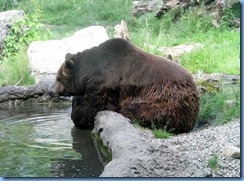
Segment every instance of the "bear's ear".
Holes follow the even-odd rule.
[[[65,57],[65,68],[67,68],[69,70],[74,68],[75,58],[76,55],[75,54],[67,53]]]
[[[62,70],[64,76],[66,76],[70,75],[70,74],[74,69],[75,66],[73,61],[69,59],[66,59],[63,65],[63,69],[62,67],[63,72]]]
[[[72,58],[72,54],[71,53],[67,53],[65,56],[65,58],[66,60],[71,59],[72,59],[71,56]]]
[[[65,66],[64,67],[69,70],[72,70],[74,67],[74,61],[71,59],[66,59],[65,62]]]
[[[67,53],[65,56],[65,60],[73,60],[71,61],[75,62],[76,58],[77,55],[75,54]]]
[[[72,72],[73,72],[75,66],[76,54],[73,54],[67,53],[65,57],[65,61],[63,65],[63,75],[66,76],[70,74]]]

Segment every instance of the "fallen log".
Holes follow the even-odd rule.
[[[59,102],[66,101],[70,100],[70,98],[64,97],[59,97],[53,93],[54,92],[50,89],[50,85],[48,84],[34,84],[36,85],[26,86],[9,86],[1,87],[0,90],[0,103],[11,102],[21,102],[25,101],[30,102]]]
[[[116,112],[108,111],[102,111],[97,114],[93,132],[95,134],[101,139],[104,146],[108,148],[112,155],[112,159],[105,167],[103,172],[99,177],[208,177],[210,173],[203,164],[186,156],[180,156],[179,153],[171,149],[163,143],[159,144],[151,141],[150,136],[146,134],[140,129],[131,124],[129,119]]]

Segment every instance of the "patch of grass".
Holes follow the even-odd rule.
[[[69,36],[76,31],[85,27],[90,26],[99,25],[107,27],[108,30],[113,31],[113,27],[120,22],[121,18],[126,20],[130,17],[130,13],[132,6],[132,0],[107,0],[103,1],[97,0],[73,0],[69,1],[63,0],[54,0],[50,1],[46,0],[41,0],[43,1],[38,1],[38,7],[41,11],[41,15],[40,22],[46,24],[50,29],[53,33],[52,39],[57,39]],[[37,0],[24,0],[20,2],[19,8],[24,10],[28,14],[32,14],[33,8],[33,4],[35,4]]]
[[[20,85],[31,85],[35,83],[33,76],[30,73],[30,71],[28,67],[29,63],[26,52],[27,51],[27,47],[24,48],[22,47],[17,55],[12,57],[7,61],[0,63],[0,86],[13,85],[17,84]]]
[[[240,74],[240,31],[230,27],[227,23],[231,17],[241,16],[233,13],[232,9],[228,9],[222,21],[220,28],[215,28],[212,24],[210,16],[201,8],[192,7],[185,12],[178,9],[165,14],[161,19],[155,18],[153,14],[146,14],[136,18],[131,16],[132,0],[107,0],[103,1],[95,0],[73,0],[69,1],[61,0],[55,0],[51,1],[45,0],[40,1],[32,0],[21,0],[18,5],[17,9],[23,9],[28,16],[37,16],[40,23],[45,25],[40,33],[45,34],[48,27],[52,33],[49,39],[59,39],[69,36],[76,31],[85,27],[95,25],[105,26],[110,37],[113,37],[113,27],[123,19],[127,22],[129,33],[132,43],[145,50],[154,54],[161,55],[161,52],[144,46],[144,43],[157,47],[164,46],[174,46],[186,43],[202,43],[204,47],[182,56],[180,58],[182,66],[192,73],[196,73],[199,69],[206,73],[219,72],[229,74]],[[175,18],[175,14],[181,14],[181,17]]]
[[[216,154],[212,156],[208,161],[208,167],[212,170],[216,170],[218,167],[219,166],[218,163],[219,158],[218,155],[217,156]]]
[[[230,74],[240,74],[240,33],[235,30],[230,30],[228,31],[210,31],[201,36],[201,40],[197,41],[203,44],[203,48],[196,49],[196,50],[182,56],[181,57],[181,65],[189,71],[196,74],[198,70],[202,70],[205,73],[212,73],[214,72]]]
[[[136,33],[132,37],[137,40],[136,35],[143,38],[137,39],[145,42],[157,46],[173,46],[194,41],[198,35],[204,34],[214,28],[211,22],[209,15],[202,13],[198,12],[202,9],[197,9],[193,8],[186,13],[178,20],[174,20],[172,17],[174,12],[167,13],[160,19],[155,18],[152,14],[147,14],[138,18],[133,24],[131,31]],[[140,33],[136,32],[137,30],[141,30]]]
[[[175,135],[176,134],[174,134],[170,132],[166,131],[167,126],[166,126],[162,129],[157,129],[155,125],[154,124],[150,126],[152,127],[150,128],[146,127],[142,127],[140,124],[140,120],[138,119],[133,119],[132,121],[135,126],[141,129],[146,130],[150,130],[154,136],[156,138],[165,139]]]
[[[200,110],[199,121],[198,119],[199,124],[223,124],[235,118],[240,118],[240,89],[237,85],[236,87],[231,87],[227,89],[229,90],[222,90],[213,95],[207,94],[201,94],[200,101]],[[226,105],[226,100],[232,100],[233,103],[230,107],[227,103]]]
[[[199,9],[192,8],[177,21],[172,21],[172,13],[165,14],[162,19],[159,20],[151,14],[147,14],[138,18],[138,19],[133,22],[128,23],[129,25],[130,36],[132,42],[141,48],[151,53],[162,55],[159,51],[145,47],[144,43],[155,46],[157,48],[161,46],[165,46],[169,47],[189,43],[199,43],[203,44],[203,48],[199,48],[192,52],[181,56],[180,61],[182,66],[192,73],[196,73],[199,69],[206,73],[211,73],[216,72],[230,74],[240,74],[240,31],[235,29],[227,28],[224,24],[220,28],[216,28],[212,25],[211,18],[206,13],[199,11]]]
[[[167,130],[159,129],[155,129],[153,130],[152,131],[152,132],[155,138],[158,138],[165,139],[175,135],[175,134],[165,131]]]

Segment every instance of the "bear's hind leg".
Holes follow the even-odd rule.
[[[159,112],[158,104],[152,103],[133,103],[125,107],[121,108],[119,112],[126,117],[127,117],[133,121],[139,123],[141,126],[146,127],[152,128],[153,127],[161,127],[156,122],[160,121],[161,124],[166,124],[166,122],[164,123],[162,118],[166,116],[166,112],[162,109],[161,108]]]
[[[178,113],[182,110],[175,108],[163,105],[165,104],[159,103],[133,103],[126,107],[121,108],[119,112],[126,117],[130,119],[134,122],[139,123],[141,126],[151,128],[164,129],[167,131],[174,133],[181,133],[190,131],[192,128],[187,119],[183,115]]]

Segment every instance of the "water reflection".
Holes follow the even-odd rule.
[[[73,123],[70,119],[71,105],[54,105],[50,106],[38,105],[27,105],[29,106],[14,107],[0,106],[0,144],[1,148],[0,155],[0,161],[1,165],[0,174],[1,177],[96,177],[100,175],[106,163],[106,159],[100,151],[98,146],[91,136],[91,130],[80,130],[73,127]]]
[[[77,177],[96,177],[96,176],[101,174],[101,171],[106,163],[106,159],[100,151],[98,146],[94,141],[91,136],[91,130],[81,130],[74,127],[73,126],[71,133],[72,133],[73,141],[72,148],[82,155],[82,156],[81,160],[63,159],[53,159],[51,164],[52,170],[53,175],[56,176]],[[98,159],[93,159],[96,158]]]

